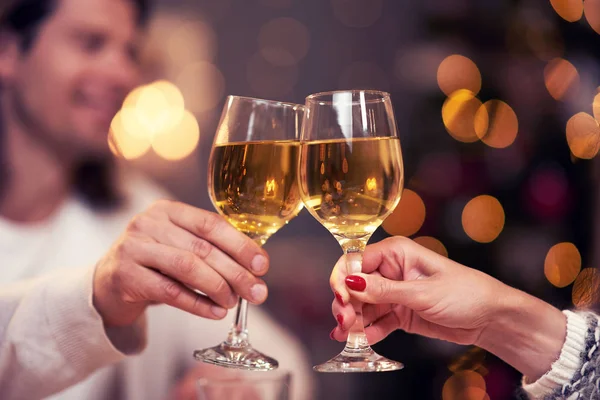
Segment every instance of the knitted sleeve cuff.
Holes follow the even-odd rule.
[[[117,361],[123,358],[125,354],[133,354],[142,350],[146,342],[146,322],[144,316],[130,326],[121,328],[105,329],[102,319],[93,305],[92,298],[93,274],[95,270],[91,269],[87,271],[78,271],[71,274],[65,274],[61,280],[55,280],[48,285],[44,285],[45,308],[46,318],[59,350],[74,368],[83,370],[92,369]]]
[[[553,363],[549,371],[535,382],[530,383],[526,377],[523,378],[523,390],[533,399],[541,399],[553,393],[554,391],[571,382],[576,372],[580,370],[583,362],[581,355],[585,348],[585,343],[589,328],[585,318],[582,316],[570,311],[563,311],[567,318],[567,332],[565,342],[560,353],[559,359]]]

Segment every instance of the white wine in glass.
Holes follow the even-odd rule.
[[[312,95],[307,98],[305,118],[301,138],[301,150],[299,168],[300,193],[307,210],[337,239],[346,255],[348,274],[362,272],[362,254],[372,234],[399,203],[403,185],[403,168],[400,144],[389,93],[365,90],[329,92]],[[361,303],[351,300],[357,316],[356,322],[350,330],[346,346],[340,354],[329,361],[313,368],[320,372],[366,372],[399,370],[403,367],[401,363],[389,360],[377,354],[370,348],[364,332]]]
[[[222,215],[237,229],[261,245],[300,212],[302,205],[296,177],[299,153],[299,134],[305,108],[300,105],[234,96],[229,96],[216,133],[210,157],[208,178],[209,194],[218,212]],[[246,370],[265,371],[276,369],[279,365],[276,360],[254,349],[249,342],[247,324],[248,302],[241,298],[236,311],[235,321],[225,341],[215,347],[194,351],[194,357],[201,361],[221,366]]]

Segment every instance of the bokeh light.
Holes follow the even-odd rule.
[[[480,71],[475,63],[465,56],[455,54],[445,58],[440,64],[437,71],[437,77],[438,85],[442,91],[448,96],[461,89],[466,89],[472,92],[474,96],[478,94],[481,88],[482,82]]]
[[[404,189],[400,202],[393,212],[385,220],[382,225],[383,229],[390,235],[410,236],[418,232],[424,223],[426,212],[425,204],[419,195],[415,192],[409,189]]]
[[[178,76],[175,83],[181,90],[186,103],[186,108],[195,114],[209,111],[215,108],[223,98],[225,91],[225,79],[222,73],[215,65],[209,62],[204,61],[190,64],[185,67]]]
[[[557,100],[561,100],[568,94],[578,92],[580,81],[579,73],[573,64],[562,58],[556,58],[547,63],[544,72],[544,80],[546,88],[552,97]]]
[[[579,308],[589,308],[597,305],[600,299],[600,272],[595,268],[585,268],[580,273],[575,281],[572,291],[572,300],[574,305]]]
[[[152,143],[152,147],[157,154],[166,160],[173,161],[183,159],[192,153],[197,147],[199,140],[199,128],[197,120],[189,111],[185,111],[178,124],[170,129],[154,137]]]
[[[496,239],[503,229],[505,220],[505,215],[503,207],[497,199],[488,195],[481,195],[469,201],[463,210],[462,217],[462,223],[464,231],[472,240],[482,243],[490,243]]]
[[[486,384],[484,378],[478,373],[474,371],[462,371],[452,375],[451,377],[446,380],[442,390],[442,399],[445,400],[484,400],[486,395]],[[482,397],[473,397],[479,395]]]
[[[276,66],[290,66],[296,64],[307,55],[310,45],[310,35],[307,27],[296,19],[290,18],[277,18],[263,25],[259,33],[258,40],[260,52],[265,60]]]
[[[335,18],[348,27],[357,28],[365,28],[373,25],[381,17],[383,9],[383,0],[331,0],[333,11]]]
[[[377,65],[373,63],[360,61],[358,62],[354,62],[345,67],[341,73],[338,84],[340,89],[367,89],[388,90],[390,85],[385,71]]]
[[[415,242],[422,246],[443,256],[448,257],[448,252],[445,246],[437,239],[433,237],[429,236],[422,236],[414,239]]]
[[[518,120],[516,115],[512,108],[505,102],[498,100],[489,100],[481,106],[475,115],[474,124],[475,122],[475,131],[478,137],[487,145],[494,148],[505,148],[511,145],[516,138],[518,131]]]
[[[597,121],[590,115],[584,112],[580,112],[569,119],[566,128],[566,134],[567,142],[572,153],[575,156],[582,159],[591,159],[598,153],[600,146],[600,127]]]
[[[140,91],[134,91],[132,97],[127,104],[132,101],[136,101],[134,108],[137,119],[148,133],[153,136],[160,132],[170,129],[180,122],[185,108],[183,96],[177,87],[171,83],[166,81],[158,81],[142,87]],[[129,107],[124,107],[126,113],[130,111]],[[123,120],[126,121],[131,121],[131,117]],[[134,133],[129,129],[130,134]],[[128,127],[132,125],[125,125]]]
[[[480,371],[485,369],[484,363],[487,353],[486,351],[479,347],[474,346],[470,348],[465,352],[461,354],[452,361],[448,367],[451,372],[457,373],[463,371],[473,371],[480,372],[481,375],[485,376],[485,374],[481,374]]]
[[[544,273],[549,282],[555,286],[561,288],[565,287],[574,282],[580,271],[582,261],[580,253],[574,244],[566,242],[554,245],[549,251],[545,259],[544,266]]]
[[[565,20],[569,22],[574,22],[578,21],[582,17],[584,9],[584,4],[583,0],[550,0],[551,5],[559,16]]]
[[[600,34],[600,0],[584,0],[584,9],[585,17],[587,21],[594,31]]]
[[[110,148],[113,153],[118,156],[128,160],[132,160],[140,157],[146,153],[150,149],[151,145],[150,138],[139,135],[131,135],[125,127],[123,121],[121,110],[115,116],[112,121],[108,138]]]
[[[481,101],[470,90],[462,89],[453,93],[447,98],[442,107],[442,119],[448,133],[457,140],[467,143],[474,142],[479,139],[475,130],[475,117],[478,111],[482,106]],[[484,121],[479,121],[480,126],[484,126]],[[480,114],[478,118],[482,118],[487,115]]]
[[[593,115],[597,122],[600,122],[600,93],[594,97],[593,104]]]
[[[273,65],[264,59],[260,52],[253,55],[247,64],[246,74],[248,82],[255,95],[266,98],[271,98],[282,97],[289,94],[293,89],[297,82],[299,73],[296,65],[282,67]]]

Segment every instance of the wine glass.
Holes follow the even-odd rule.
[[[275,372],[272,372],[267,374],[253,375],[257,373],[246,373],[242,376],[232,377],[225,376],[199,379],[197,383],[198,395],[198,400],[288,400],[290,395],[291,376],[288,372],[279,374]]]
[[[306,208],[337,240],[345,253],[348,273],[352,274],[362,272],[362,254],[372,234],[399,203],[403,185],[403,169],[401,149],[389,93],[369,90],[353,90],[318,93],[308,96],[301,138],[301,147],[298,178],[301,195]],[[389,360],[377,354],[370,348],[364,332],[361,303],[350,299],[358,318],[350,330],[346,346],[340,354],[329,361],[313,368],[320,372],[364,372],[397,370],[403,367],[401,363]]]
[[[301,105],[236,96],[228,96],[214,140],[209,163],[208,184],[210,197],[216,209],[238,230],[251,238],[260,245],[297,215],[302,208],[296,175],[299,152],[299,135],[305,109]],[[265,371],[276,369],[279,362],[253,349],[249,342],[247,325],[248,302],[240,298],[236,311],[235,320],[225,341],[214,347],[193,352],[196,359],[212,364],[238,369]]]

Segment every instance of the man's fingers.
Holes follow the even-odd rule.
[[[192,253],[177,249],[163,244],[143,241],[132,239],[121,243],[120,251],[129,253],[124,257],[130,257],[138,264],[155,269],[177,281],[203,292],[219,305],[226,308],[234,307],[237,303],[237,298],[226,280],[203,261]]]
[[[194,292],[173,279],[156,272],[140,266],[135,266],[128,272],[131,275],[135,274],[136,280],[127,279],[131,282],[131,286],[127,286],[130,282],[122,282],[123,300],[132,303],[144,301],[149,301],[166,304],[201,317],[212,319],[221,319],[225,317],[227,313],[226,309],[220,306],[205,296]]]
[[[257,276],[262,276],[268,271],[269,265],[269,260],[266,252],[257,244],[247,236],[239,232],[230,224],[225,221],[225,219],[214,213],[177,202],[158,203],[167,214],[171,222],[200,238],[204,239],[221,249],[241,265]]]
[[[193,253],[224,278],[236,294],[241,296],[252,303],[259,304],[266,300],[268,291],[266,284],[218,248],[206,240],[197,237],[191,233],[171,224],[169,226],[159,230],[154,230],[153,238],[161,243]]]

